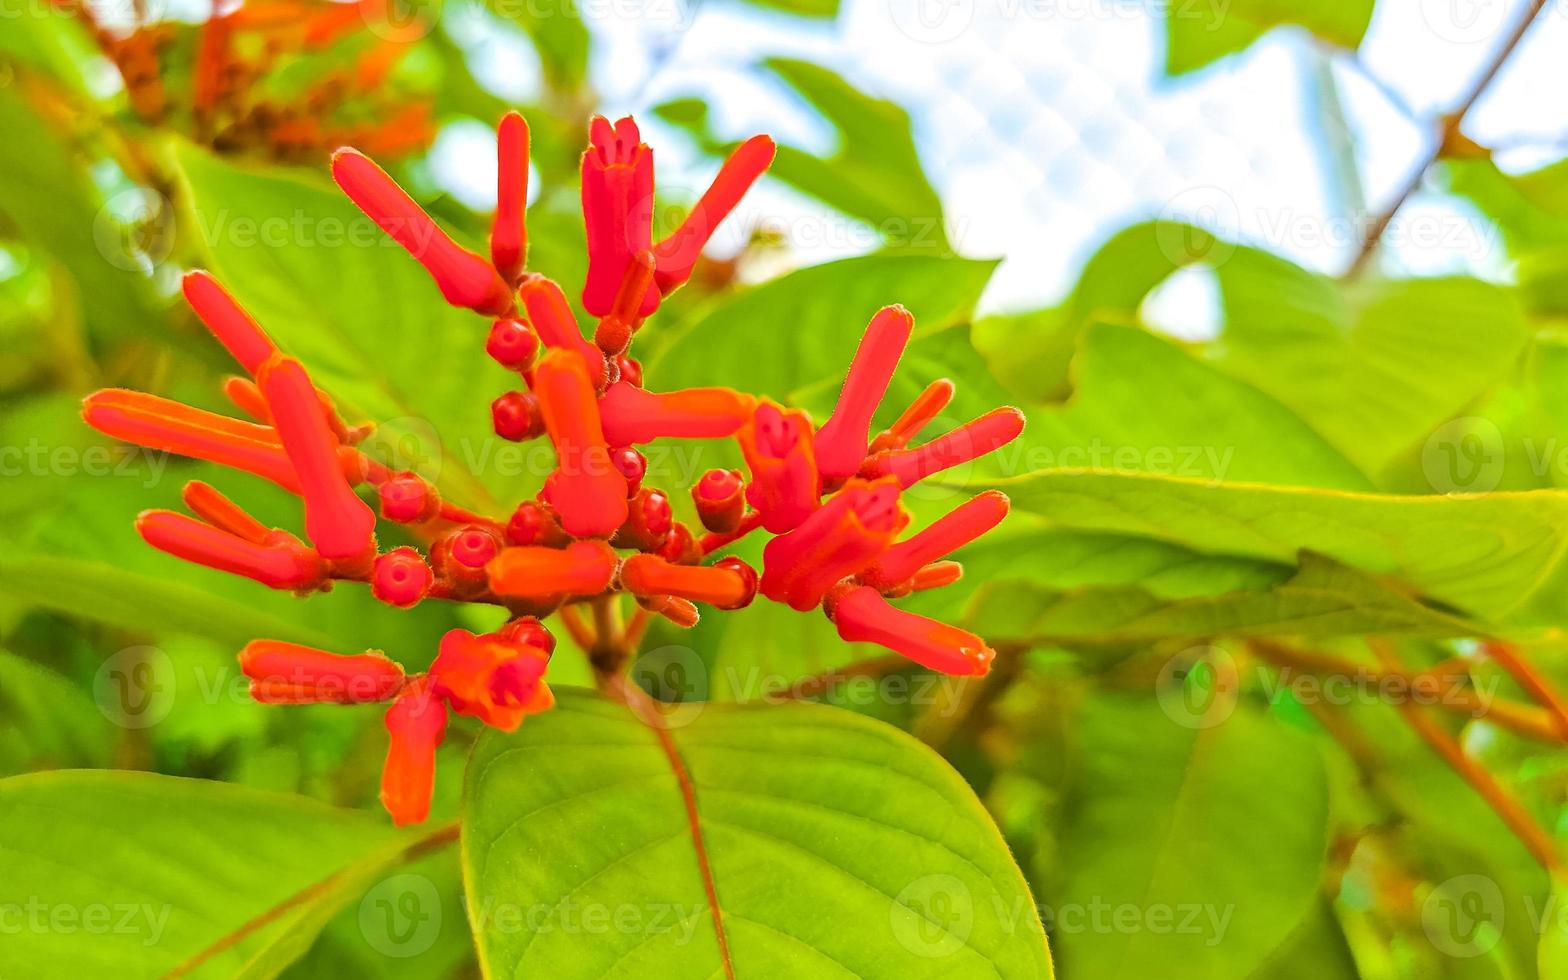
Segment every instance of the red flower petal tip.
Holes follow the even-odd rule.
[[[428,818],[434,784],[436,751],[443,740],[448,722],[448,709],[432,689],[428,678],[407,685],[386,713],[385,724],[390,737],[388,753],[382,776],[381,801],[397,826],[405,826],[422,822]]]
[[[958,628],[896,608],[890,604],[874,588],[862,586],[848,590],[833,603],[831,615],[840,637],[849,642],[872,642],[886,647],[931,670],[954,675],[974,676],[986,674],[995,654],[978,636]]]
[[[860,468],[868,448],[871,419],[886,393],[896,367],[911,337],[914,322],[911,314],[901,306],[889,306],[877,313],[870,322],[853,359],[837,405],[832,415],[817,433],[815,440],[816,458],[821,475],[830,479],[843,479],[854,475]]]

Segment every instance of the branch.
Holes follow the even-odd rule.
[[[1377,216],[1365,231],[1358,254],[1346,274],[1346,278],[1353,279],[1361,275],[1369,264],[1388,228],[1401,208],[1419,189],[1429,171],[1442,157],[1445,150],[1459,134],[1462,123],[1495,79],[1547,4],[1549,0],[1532,0],[1521,14],[1504,43],[1457,107],[1442,118],[1439,138],[1388,208]]]

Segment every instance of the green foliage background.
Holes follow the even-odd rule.
[[[474,318],[449,310],[401,251],[329,239],[358,220],[316,162],[286,167],[201,146],[180,117],[154,127],[136,119],[79,21],[47,7],[8,10],[0,34],[0,445],[7,453],[0,510],[0,976],[394,976],[709,977],[728,959],[739,976],[1046,977],[1086,978],[1568,977],[1558,864],[1521,842],[1520,815],[1554,848],[1564,819],[1568,731],[1481,650],[1482,638],[1511,640],[1548,687],[1568,681],[1568,465],[1568,348],[1561,331],[1568,252],[1568,163],[1510,176],[1476,152],[1438,162],[1431,177],[1472,201],[1505,241],[1514,280],[1331,278],[1195,226],[1134,224],[1104,242],[1059,307],[975,318],[994,260],[956,254],[943,234],[893,234],[941,214],[903,110],[806,61],[773,58],[755,69],[792,90],[838,137],[831,157],[783,146],[771,177],[886,235],[874,253],[746,282],[701,275],[638,339],[654,387],[725,384],[824,412],[869,314],[895,301],[917,314],[917,334],[887,402],[893,412],[935,376],[958,383],[955,420],[1013,401],[1030,415],[1021,443],[912,499],[921,521],[944,511],[970,486],[1003,486],[1016,510],[1003,529],[967,550],[963,582],[910,604],[978,630],[1002,650],[992,678],[960,685],[840,643],[827,621],[764,604],[651,635],[631,677],[672,707],[672,735],[694,783],[728,935],[720,949],[676,778],[649,729],[590,692],[563,690],[560,708],[509,737],[460,726],[447,738],[431,824],[394,832],[374,804],[384,734],[374,709],[267,709],[248,702],[232,653],[263,635],[349,652],[373,646],[422,668],[445,629],[495,625],[466,608],[391,611],[348,587],[303,602],[154,553],[131,530],[138,510],[174,504],[184,480],[208,477],[268,522],[297,528],[297,504],[255,481],[101,442],[78,421],[78,398],[100,385],[137,387],[213,408],[224,361],[174,295],[181,268],[211,267],[354,416],[385,421],[381,445],[475,508],[531,494],[538,478],[490,453],[485,401],[507,376],[480,356]],[[591,92],[588,31],[570,17],[502,18],[491,29],[526,32],[541,53],[546,89],[528,114],[542,194],[528,214],[536,267],[572,287],[584,273],[573,169]],[[1219,30],[1171,17],[1167,72],[1192,72],[1287,24],[1353,50],[1373,4],[1233,0]],[[438,26],[394,81],[433,101],[441,121],[493,120],[505,106],[470,75],[457,43]],[[1215,340],[1183,343],[1148,327],[1144,300],[1176,271],[1195,267],[1216,283],[1224,326]],[[1426,672],[1511,710],[1416,708],[1386,686],[1338,704],[1310,680],[1388,681]],[[458,235],[479,241],[487,219],[439,193],[411,157],[391,166]],[[713,157],[726,151],[700,100],[673,100],[655,111]],[[669,922],[588,927],[562,910],[625,907]],[[551,683],[590,686],[583,658],[563,639]],[[796,17],[831,17],[836,10],[816,1],[767,4]],[[759,238],[746,254],[787,266],[787,250]],[[127,931],[87,922],[99,907],[130,916]],[[652,469],[678,488],[679,451]],[[505,923],[542,907],[549,929]]]

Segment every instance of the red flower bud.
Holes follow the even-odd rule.
[[[557,642],[554,637],[538,618],[531,616],[525,616],[511,620],[495,633],[497,638],[504,642],[515,645],[530,646],[549,654],[553,653]]]
[[[692,601],[704,602],[726,610],[743,608],[750,603],[756,594],[758,581],[756,573],[740,559],[726,558],[712,566],[678,565],[652,555],[635,555],[622,562],[621,581],[623,588],[640,597],[674,596]]]
[[[375,513],[353,491],[338,458],[338,442],[330,428],[317,392],[299,362],[276,356],[261,367],[257,379],[300,484],[304,504],[307,535],[323,557],[345,561],[357,559],[374,550]]]
[[[250,694],[258,702],[285,704],[335,703],[346,704],[383,702],[391,698],[404,686],[406,679],[402,667],[377,650],[348,657],[283,641],[256,640],[246,645],[238,657],[243,673],[251,680]]]
[[[663,393],[654,393],[623,381],[610,386],[600,401],[600,409],[606,441],[617,446],[648,443],[660,438],[720,438],[733,434],[745,424],[752,407],[752,400],[726,388],[696,388]]]
[[[878,312],[870,322],[853,358],[837,406],[815,437],[815,451],[818,468],[822,475],[833,480],[845,479],[856,474],[866,456],[871,420],[887,389],[913,330],[913,317],[902,306],[888,306]]]
[[[688,629],[695,627],[700,620],[700,616],[696,606],[687,600],[667,595],[635,597],[639,606],[663,617],[679,628]]]
[[[478,570],[484,568],[498,553],[500,544],[495,535],[488,530],[477,527],[467,527],[456,532],[448,538],[448,552],[452,560],[465,567]]]
[[[428,816],[434,782],[436,751],[443,740],[448,720],[448,709],[433,693],[429,679],[424,678],[407,685],[386,713],[385,723],[390,736],[389,749],[382,780],[381,801],[398,826],[422,823]]]
[[[272,588],[302,591],[319,587],[326,580],[328,567],[319,555],[285,532],[270,530],[266,543],[253,542],[180,514],[168,511],[150,510],[139,515],[136,522],[137,531],[153,547],[186,561],[249,578]]]
[[[950,380],[940,379],[930,384],[891,426],[872,441],[870,452],[879,453],[887,450],[903,448],[950,403],[955,393],[955,386]]]
[[[662,492],[651,489],[641,489],[630,499],[628,519],[610,541],[614,547],[648,551],[657,550],[666,541],[672,526],[673,516],[668,499]]]
[[[776,149],[771,137],[759,134],[742,143],[725,162],[711,185],[699,199],[681,225],[656,247],[657,263],[656,281],[660,295],[667,295],[686,282],[703,249],[721,223],[733,210],[744,195],[772,162]]]
[[[627,481],[629,494],[635,494],[640,488],[641,482],[646,474],[647,462],[642,453],[631,447],[623,447],[611,451],[611,462]]]
[[[371,590],[374,598],[396,607],[407,608],[414,606],[428,594],[433,584],[433,574],[427,563],[413,548],[399,547],[376,558],[371,571]]]
[[[886,451],[868,459],[860,474],[868,479],[891,475],[896,477],[902,487],[907,488],[934,473],[966,463],[994,451],[1010,442],[1023,431],[1025,417],[1017,408],[997,409],[917,448]]]
[[[517,112],[508,112],[498,125],[498,184],[497,207],[491,233],[491,256],[494,267],[507,282],[515,282],[523,270],[526,253],[526,208],[529,160],[529,132],[525,120]]]
[[[616,571],[617,561],[614,551],[603,541],[576,541],[562,549],[539,547],[504,547],[486,567],[491,591],[500,597],[534,600],[560,595],[597,595],[610,587]]]
[[[263,330],[216,281],[208,272],[198,270],[186,274],[182,284],[185,298],[197,316],[234,358],[253,375],[267,359],[277,352],[275,346]]]
[[[651,249],[654,196],[654,166],[652,150],[642,143],[635,123],[628,116],[611,125],[604,117],[594,117],[590,127],[590,145],[581,160],[581,191],[589,266],[582,298],[584,307],[595,317],[608,316],[634,257]],[[636,315],[647,316],[658,306],[659,294],[651,283]]]
[[[641,363],[630,357],[623,355],[615,359],[618,379],[634,386],[641,387],[643,383],[643,375]]]
[[[493,401],[491,407],[493,427],[498,436],[511,441],[520,442],[535,438],[544,431],[543,419],[539,411],[538,402],[532,392],[512,391],[504,394]]]
[[[861,577],[862,582],[884,590],[893,588],[913,577],[929,564],[975,540],[999,524],[1008,514],[1009,502],[1004,493],[992,489],[973,498],[907,540],[893,545]]]
[[[271,420],[263,397],[252,379],[238,376],[231,376],[224,379],[222,389],[225,396],[232,404],[251,419],[270,426]]]
[[[400,472],[381,482],[377,487],[382,517],[397,523],[408,524],[427,522],[437,516],[440,511],[441,502],[437,491],[419,475],[412,472]]]
[[[840,637],[849,642],[873,642],[888,648],[929,669],[953,675],[977,676],[986,674],[995,654],[978,636],[952,626],[893,607],[874,588],[863,586],[848,590],[832,603],[831,615]]]
[[[499,634],[476,635],[466,630],[459,629],[448,632],[441,641],[439,653],[431,668],[430,677],[435,688],[459,714],[477,718],[487,725],[509,732],[515,731],[527,714],[546,710],[553,705],[553,697],[542,679],[549,661],[549,650],[510,641]]]
[[[909,581],[910,590],[917,592],[943,587],[957,582],[963,576],[963,566],[957,561],[938,561],[921,568]]]
[[[798,410],[784,411],[774,404],[766,401],[756,409],[751,423],[740,430],[737,436],[752,477],[746,498],[760,514],[764,529],[776,534],[788,531],[798,526],[818,507],[821,489],[815,461],[811,426],[808,416]]]
[[[570,539],[548,508],[534,501],[525,501],[518,506],[509,521],[506,530],[507,543],[516,546],[535,546],[558,547],[567,543]]]
[[[866,569],[884,551],[909,519],[899,504],[897,483],[887,479],[870,484],[856,479],[831,497],[795,530],[771,540],[765,548],[761,591],[769,598],[803,611],[816,607],[837,583]]]
[[[356,205],[426,268],[449,304],[493,316],[506,315],[514,306],[511,290],[486,259],[458,245],[376,164],[355,150],[343,148],[333,155],[331,167],[334,179]]]
[[[547,428],[560,464],[552,475],[551,500],[566,531],[575,538],[607,538],[622,526],[628,514],[626,480],[611,463],[600,422],[597,400],[586,362],[581,357],[566,351],[554,351],[539,364],[535,377],[535,389]]]
[[[525,371],[532,364],[538,348],[538,339],[523,321],[513,318],[504,318],[494,321],[486,345],[487,353],[500,365],[514,371]]]
[[[643,297],[647,296],[653,283],[654,259],[651,251],[644,251],[633,256],[618,291],[610,313],[601,319],[595,332],[595,342],[606,356],[613,357],[623,354],[642,319],[639,313]]]
[[[669,562],[679,564],[694,564],[701,560],[703,553],[691,530],[684,524],[677,522],[672,525],[670,532],[662,546],[658,549],[657,554]]]
[[[706,529],[722,535],[733,532],[738,528],[745,513],[744,486],[740,472],[736,470],[713,469],[706,472],[692,488],[692,497],[701,522]]]

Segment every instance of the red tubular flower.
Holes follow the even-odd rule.
[[[297,494],[300,485],[275,429],[208,412],[145,393],[106,388],[90,395],[83,402],[82,416],[89,425],[108,436],[156,450],[199,459],[250,472]]]
[[[385,723],[390,736],[389,749],[382,777],[381,801],[397,826],[421,823],[428,817],[434,782],[436,751],[443,740],[448,722],[448,709],[435,694],[429,678],[423,678],[406,685],[386,714]]]
[[[845,479],[856,474],[865,458],[869,440],[871,419],[886,393],[894,372],[912,333],[913,317],[902,306],[888,306],[878,312],[870,322],[858,347],[834,412],[816,434],[815,452],[819,473],[831,480]]]
[[[660,295],[666,295],[685,283],[702,251],[718,227],[733,210],[745,194],[773,161],[776,151],[774,141],[766,135],[757,135],[742,143],[725,162],[712,183],[693,207],[684,222],[655,249],[657,260],[656,281]]]
[[[503,548],[486,566],[490,589],[497,597],[533,600],[559,595],[597,595],[611,587],[618,563],[614,551],[603,541],[576,541],[562,549],[532,546]]]
[[[149,510],[139,515],[136,521],[137,532],[153,547],[186,561],[249,578],[272,588],[302,591],[318,588],[327,577],[327,566],[319,555],[285,532],[269,531],[266,543],[251,541],[181,514],[160,510]]]
[[[355,494],[339,463],[337,440],[330,429],[317,392],[299,362],[277,356],[262,366],[257,379],[299,480],[305,507],[305,522],[308,537],[324,557],[341,562],[364,557],[374,550],[375,512]]]
[[[805,413],[797,410],[785,411],[765,400],[755,411],[751,423],[738,431],[737,437],[752,477],[747,490],[747,500],[761,515],[762,526],[771,533],[783,533],[800,525],[818,506],[821,490],[814,454],[811,423]]]
[[[604,378],[604,357],[598,347],[583,337],[566,297],[558,285],[548,279],[536,276],[525,280],[520,287],[520,295],[531,322],[540,339],[548,347],[578,353],[588,367],[595,389]]]
[[[242,540],[255,544],[266,544],[272,532],[234,502],[211,486],[201,481],[192,480],[186,483],[182,491],[182,498],[186,505],[203,520],[214,527]]]
[[[860,472],[863,477],[874,478],[890,475],[896,477],[903,488],[908,488],[931,474],[966,463],[1006,445],[1022,432],[1025,420],[1022,412],[1015,408],[1000,408],[916,448],[886,451],[869,458]]]
[[[889,548],[861,578],[864,583],[884,590],[895,587],[911,579],[926,566],[978,538],[999,524],[1008,514],[1009,500],[1003,492],[991,490],[974,497],[912,537]]]
[[[863,586],[851,589],[833,601],[831,615],[841,638],[849,642],[873,642],[888,648],[929,669],[953,675],[979,676],[987,673],[995,653],[976,635],[952,626],[896,608],[888,603],[875,588]]]
[[[617,357],[626,350],[637,327],[641,322],[640,312],[642,300],[653,286],[654,260],[651,250],[634,254],[619,288],[610,313],[601,319],[595,331],[594,342],[607,357]]]
[[[542,679],[550,657],[548,649],[507,639],[497,634],[476,635],[466,630],[456,629],[447,633],[441,641],[438,655],[431,668],[430,675],[434,688],[460,714],[476,718],[488,725],[508,732],[515,731],[526,715],[546,710],[553,705],[553,696]]]
[[[671,596],[710,604],[725,610],[739,609],[749,604],[757,593],[758,581],[756,573],[740,559],[725,559],[712,566],[675,565],[653,555],[634,555],[622,562],[620,580],[623,587],[639,597]]]
[[[553,351],[536,368],[535,391],[560,465],[550,478],[549,497],[566,532],[577,538],[608,538],[625,522],[628,512],[626,478],[613,466],[603,433],[593,385],[586,362],[579,356],[567,351]]]
[[[426,268],[450,304],[493,316],[502,316],[513,309],[512,291],[484,258],[460,246],[445,234],[397,183],[368,158],[354,150],[345,148],[332,155],[333,178],[357,206]]]
[[[409,608],[421,601],[429,592],[433,584],[433,574],[429,566],[416,550],[409,547],[400,547],[376,558],[371,570],[371,590],[374,597],[381,601],[400,608]]]
[[[344,704],[384,702],[395,696],[407,681],[403,669],[379,651],[347,656],[282,641],[256,640],[246,645],[238,657],[243,672],[251,681],[250,693],[255,700],[266,703],[287,704],[335,703]]]
[[[700,620],[700,615],[695,605],[687,600],[667,595],[665,596],[637,597],[639,606],[666,619],[677,627],[685,629],[693,628]]]
[[[507,282],[515,282],[522,272],[526,254],[526,229],[525,216],[529,161],[529,132],[525,120],[517,112],[508,112],[498,125],[498,185],[497,208],[491,232],[491,256],[494,267]]]
[[[902,449],[950,403],[955,393],[955,386],[950,380],[940,379],[930,384],[892,425],[873,440],[869,451],[874,454],[893,449]]]
[[[612,125],[603,117],[594,117],[590,126],[590,145],[581,160],[582,182],[581,190],[589,264],[582,297],[584,307],[596,318],[609,315],[633,257],[651,248],[654,195],[654,166],[652,150],[642,143],[635,122],[627,116]],[[645,317],[656,309],[659,299],[658,290],[651,285],[636,313]]]
[[[599,403],[605,439],[612,446],[623,446],[648,443],[660,438],[722,438],[733,434],[745,424],[752,409],[753,400],[727,388],[695,388],[662,393],[651,392],[623,381],[610,386]]]
[[[223,393],[234,406],[253,420],[270,425],[270,417],[267,411],[264,398],[252,379],[244,377],[232,376],[225,379],[222,386]]]
[[[760,585],[763,595],[802,611],[817,607],[838,582],[864,571],[882,554],[909,519],[899,503],[899,491],[895,480],[882,480],[873,483],[855,480],[835,494],[796,529],[771,540],[764,549],[764,572]]]
[[[184,296],[196,315],[214,336],[245,369],[253,375],[267,359],[278,351],[265,332],[221,286],[208,272],[198,270],[187,273],[182,282]]]
[[[733,532],[739,527],[745,511],[744,486],[739,471],[715,469],[707,472],[692,488],[693,501],[703,526],[710,532],[725,534]]]

